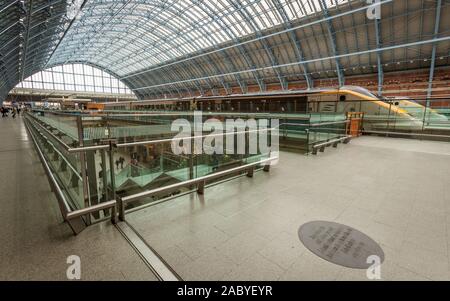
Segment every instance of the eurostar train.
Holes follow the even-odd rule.
[[[178,111],[182,112],[198,110],[210,112],[269,113],[298,114],[346,114],[350,112],[357,112],[364,113],[364,130],[394,130],[417,131],[429,127],[445,125],[450,128],[449,118],[430,108],[426,109],[423,105],[407,97],[395,98],[379,98],[366,89],[355,86],[345,86],[339,89],[319,89],[300,91],[269,92],[265,93],[221,96],[209,96],[193,98],[153,100],[128,102],[95,104],[88,104],[88,109],[111,111],[153,111],[157,112],[168,111]]]
[[[408,97],[379,98],[366,89],[354,86],[345,86],[338,90],[334,90],[322,91],[315,95],[309,97],[308,101],[309,105],[309,112],[322,113],[332,112],[339,113],[360,112],[364,113],[364,126],[365,130],[384,130],[388,128],[391,130],[408,131],[414,131],[426,129],[443,129],[443,127],[450,127],[449,119],[444,115],[432,108],[428,108],[416,101]]]

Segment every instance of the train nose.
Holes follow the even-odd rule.
[[[447,123],[449,122],[449,118],[446,116],[439,114],[432,114],[429,119],[430,122],[441,123]]]

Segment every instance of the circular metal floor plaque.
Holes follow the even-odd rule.
[[[328,261],[345,267],[359,269],[367,269],[373,265],[375,260],[379,259],[379,264],[383,263],[385,256],[383,251],[379,245],[372,239],[363,233],[351,227],[336,223],[323,221],[316,221],[307,223],[300,227],[298,234],[301,241],[311,252]]]

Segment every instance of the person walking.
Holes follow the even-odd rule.
[[[117,171],[119,168],[120,159],[115,161]]]
[[[16,116],[17,111],[16,113],[16,108],[13,108],[12,111],[12,116],[14,120]]]

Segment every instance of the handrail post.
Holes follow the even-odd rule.
[[[310,129],[308,128],[304,131],[306,131],[306,146],[307,154],[309,154],[310,150]]]
[[[88,181],[86,161],[86,154],[84,151],[79,153],[80,164],[81,168],[81,173],[83,189],[83,195],[85,207],[86,208],[90,207],[91,204],[90,199],[89,183]],[[78,114],[76,121],[77,124],[78,142],[79,147],[84,147],[84,133],[82,121],[82,116]],[[88,215],[86,217],[86,221],[89,226],[91,223],[91,217],[92,216]]]
[[[117,197],[116,199],[118,210],[118,217],[120,221],[125,221],[125,209],[122,198],[121,197]]]
[[[202,181],[198,183],[197,189],[197,193],[201,195],[205,195],[204,194],[206,183],[206,181]]]
[[[254,177],[254,172],[255,168],[253,166],[249,168],[247,173],[247,177],[252,178]]]
[[[248,127],[246,127],[245,130],[245,151],[244,158],[245,156],[245,161],[246,163],[249,156],[250,158],[250,136],[249,132],[250,128]]]
[[[102,172],[101,170],[102,177],[103,189],[104,197],[104,201],[108,201],[109,200],[108,195],[109,195],[108,190],[108,185],[107,176],[108,178],[107,171],[106,151],[102,150],[100,151],[101,155],[101,160]]]
[[[111,198],[114,199],[116,199],[115,182],[114,160],[114,153],[113,144],[111,140],[109,142],[109,151],[108,149],[109,155],[110,172],[111,184],[111,188],[112,194]]]
[[[111,208],[111,223],[113,224],[117,224],[118,222],[117,213],[117,209],[118,203],[116,203],[116,205]]]

